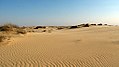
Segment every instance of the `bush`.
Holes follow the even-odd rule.
[[[13,31],[13,29],[7,26],[2,26],[1,28],[0,26],[0,31]]]
[[[14,24],[9,24],[11,23],[7,24],[4,24],[4,25],[0,27],[0,31],[4,31],[7,32],[8,31],[13,32],[19,34],[26,34],[27,32],[22,28],[21,28],[18,26]]]
[[[40,28],[45,29],[47,27],[43,26],[38,26],[33,29],[39,29]]]
[[[102,26],[104,24],[99,23],[101,24],[98,24],[98,26]]]
[[[71,26],[70,29],[79,28],[76,26]]]
[[[14,28],[18,28],[20,27],[14,24],[8,23],[9,24],[4,24],[4,26],[6,26]]]
[[[89,27],[89,24],[86,24],[82,27]]]
[[[44,32],[46,32],[46,30],[41,31]]]
[[[109,24],[104,24],[106,26]]]
[[[13,31],[13,28],[18,28],[20,27],[14,24],[4,24],[4,25],[0,27],[0,31]]]
[[[91,24],[89,25],[96,26],[96,24],[95,24]]]
[[[57,28],[58,30],[65,29],[63,27],[59,27]]]
[[[28,32],[22,29],[18,29],[17,32],[17,34],[26,34]]]

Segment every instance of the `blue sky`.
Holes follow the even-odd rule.
[[[82,23],[102,23],[115,24],[119,24],[119,0],[0,0],[0,22],[1,24],[6,23],[14,23],[20,25],[74,25]]]

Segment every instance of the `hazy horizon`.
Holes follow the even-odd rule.
[[[117,0],[0,0],[0,24],[7,23],[14,23],[20,25],[75,25],[83,23],[104,23],[116,25],[119,25],[119,1]]]

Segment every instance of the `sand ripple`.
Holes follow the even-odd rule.
[[[118,42],[113,42],[118,39],[117,30],[118,30],[117,28],[115,33],[112,28],[111,30],[113,30],[111,33],[108,28],[97,28],[98,30],[90,28],[90,30],[85,30],[87,29],[82,30],[82,29],[73,30],[73,33],[72,30],[63,32],[64,31],[59,32],[49,33],[29,34],[24,37],[18,38],[17,38],[7,46],[4,46],[0,47],[0,67],[118,67],[119,65],[119,46],[117,45],[115,45],[115,43],[118,44]],[[111,36],[106,33],[106,30],[110,32],[110,33],[108,34],[114,33],[116,34],[111,35]],[[100,32],[97,33],[96,31],[101,31],[104,33],[100,34]],[[88,33],[84,32],[86,31],[90,32]],[[116,40],[115,38],[116,36]]]

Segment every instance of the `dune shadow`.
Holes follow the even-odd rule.
[[[112,41],[113,44],[119,44],[119,40],[115,41]]]

